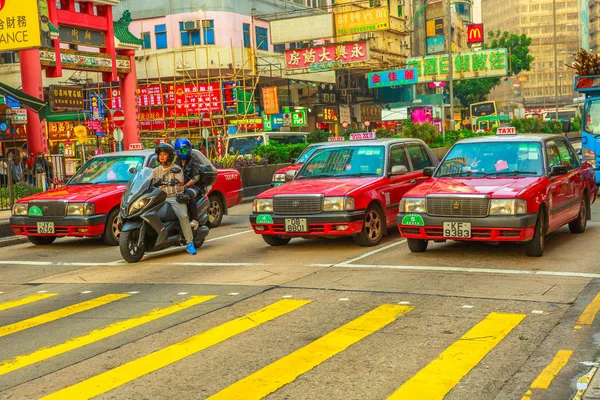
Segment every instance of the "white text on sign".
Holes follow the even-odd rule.
[[[496,134],[499,135],[515,135],[517,134],[516,129],[515,127],[498,127],[497,130]]]

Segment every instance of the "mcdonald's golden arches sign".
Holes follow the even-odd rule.
[[[467,33],[467,40],[468,44],[470,44],[483,43],[484,37],[484,31],[483,24],[473,24],[468,26]]]

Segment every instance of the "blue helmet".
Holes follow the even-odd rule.
[[[192,143],[186,138],[178,138],[175,143],[174,147],[177,154],[179,158],[185,160],[189,158],[191,154],[192,150]]]

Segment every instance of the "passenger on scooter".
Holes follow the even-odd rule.
[[[204,195],[204,192],[198,183],[205,177],[196,158],[192,156],[192,143],[186,138],[178,138],[175,143],[175,150],[178,156],[175,163],[183,169],[184,179],[184,188],[185,192],[188,196],[188,201],[187,206],[190,217],[190,224],[195,230],[198,226],[198,211],[196,202],[196,198],[200,195]]]
[[[187,244],[186,248],[189,254],[193,255],[197,254],[193,240],[193,233],[190,224],[187,211],[184,205],[177,202],[176,196],[184,192],[183,184],[184,180],[183,171],[175,175],[171,170],[175,156],[175,152],[172,146],[162,142],[155,150],[160,165],[153,170],[152,179],[169,182],[173,184],[159,186],[167,195],[166,202],[170,204],[179,220],[181,228]],[[175,180],[179,181],[175,184]]]

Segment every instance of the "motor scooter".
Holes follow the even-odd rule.
[[[163,181],[152,179],[153,168],[143,168],[138,171],[133,168],[129,171],[134,175],[128,185],[122,197],[119,217],[123,225],[120,234],[119,246],[121,254],[124,260],[130,263],[139,262],[147,252],[153,252],[174,246],[180,246],[185,247],[186,242],[183,236],[179,221],[171,205],[166,202],[167,194],[158,187],[164,185],[179,185],[178,181]],[[207,211],[209,206],[208,198],[203,194],[197,202],[199,221],[198,227],[193,230],[195,248],[201,248],[209,232]],[[173,166],[170,171],[176,174],[181,173],[181,167]],[[183,204],[187,199],[184,193],[179,198]]]

